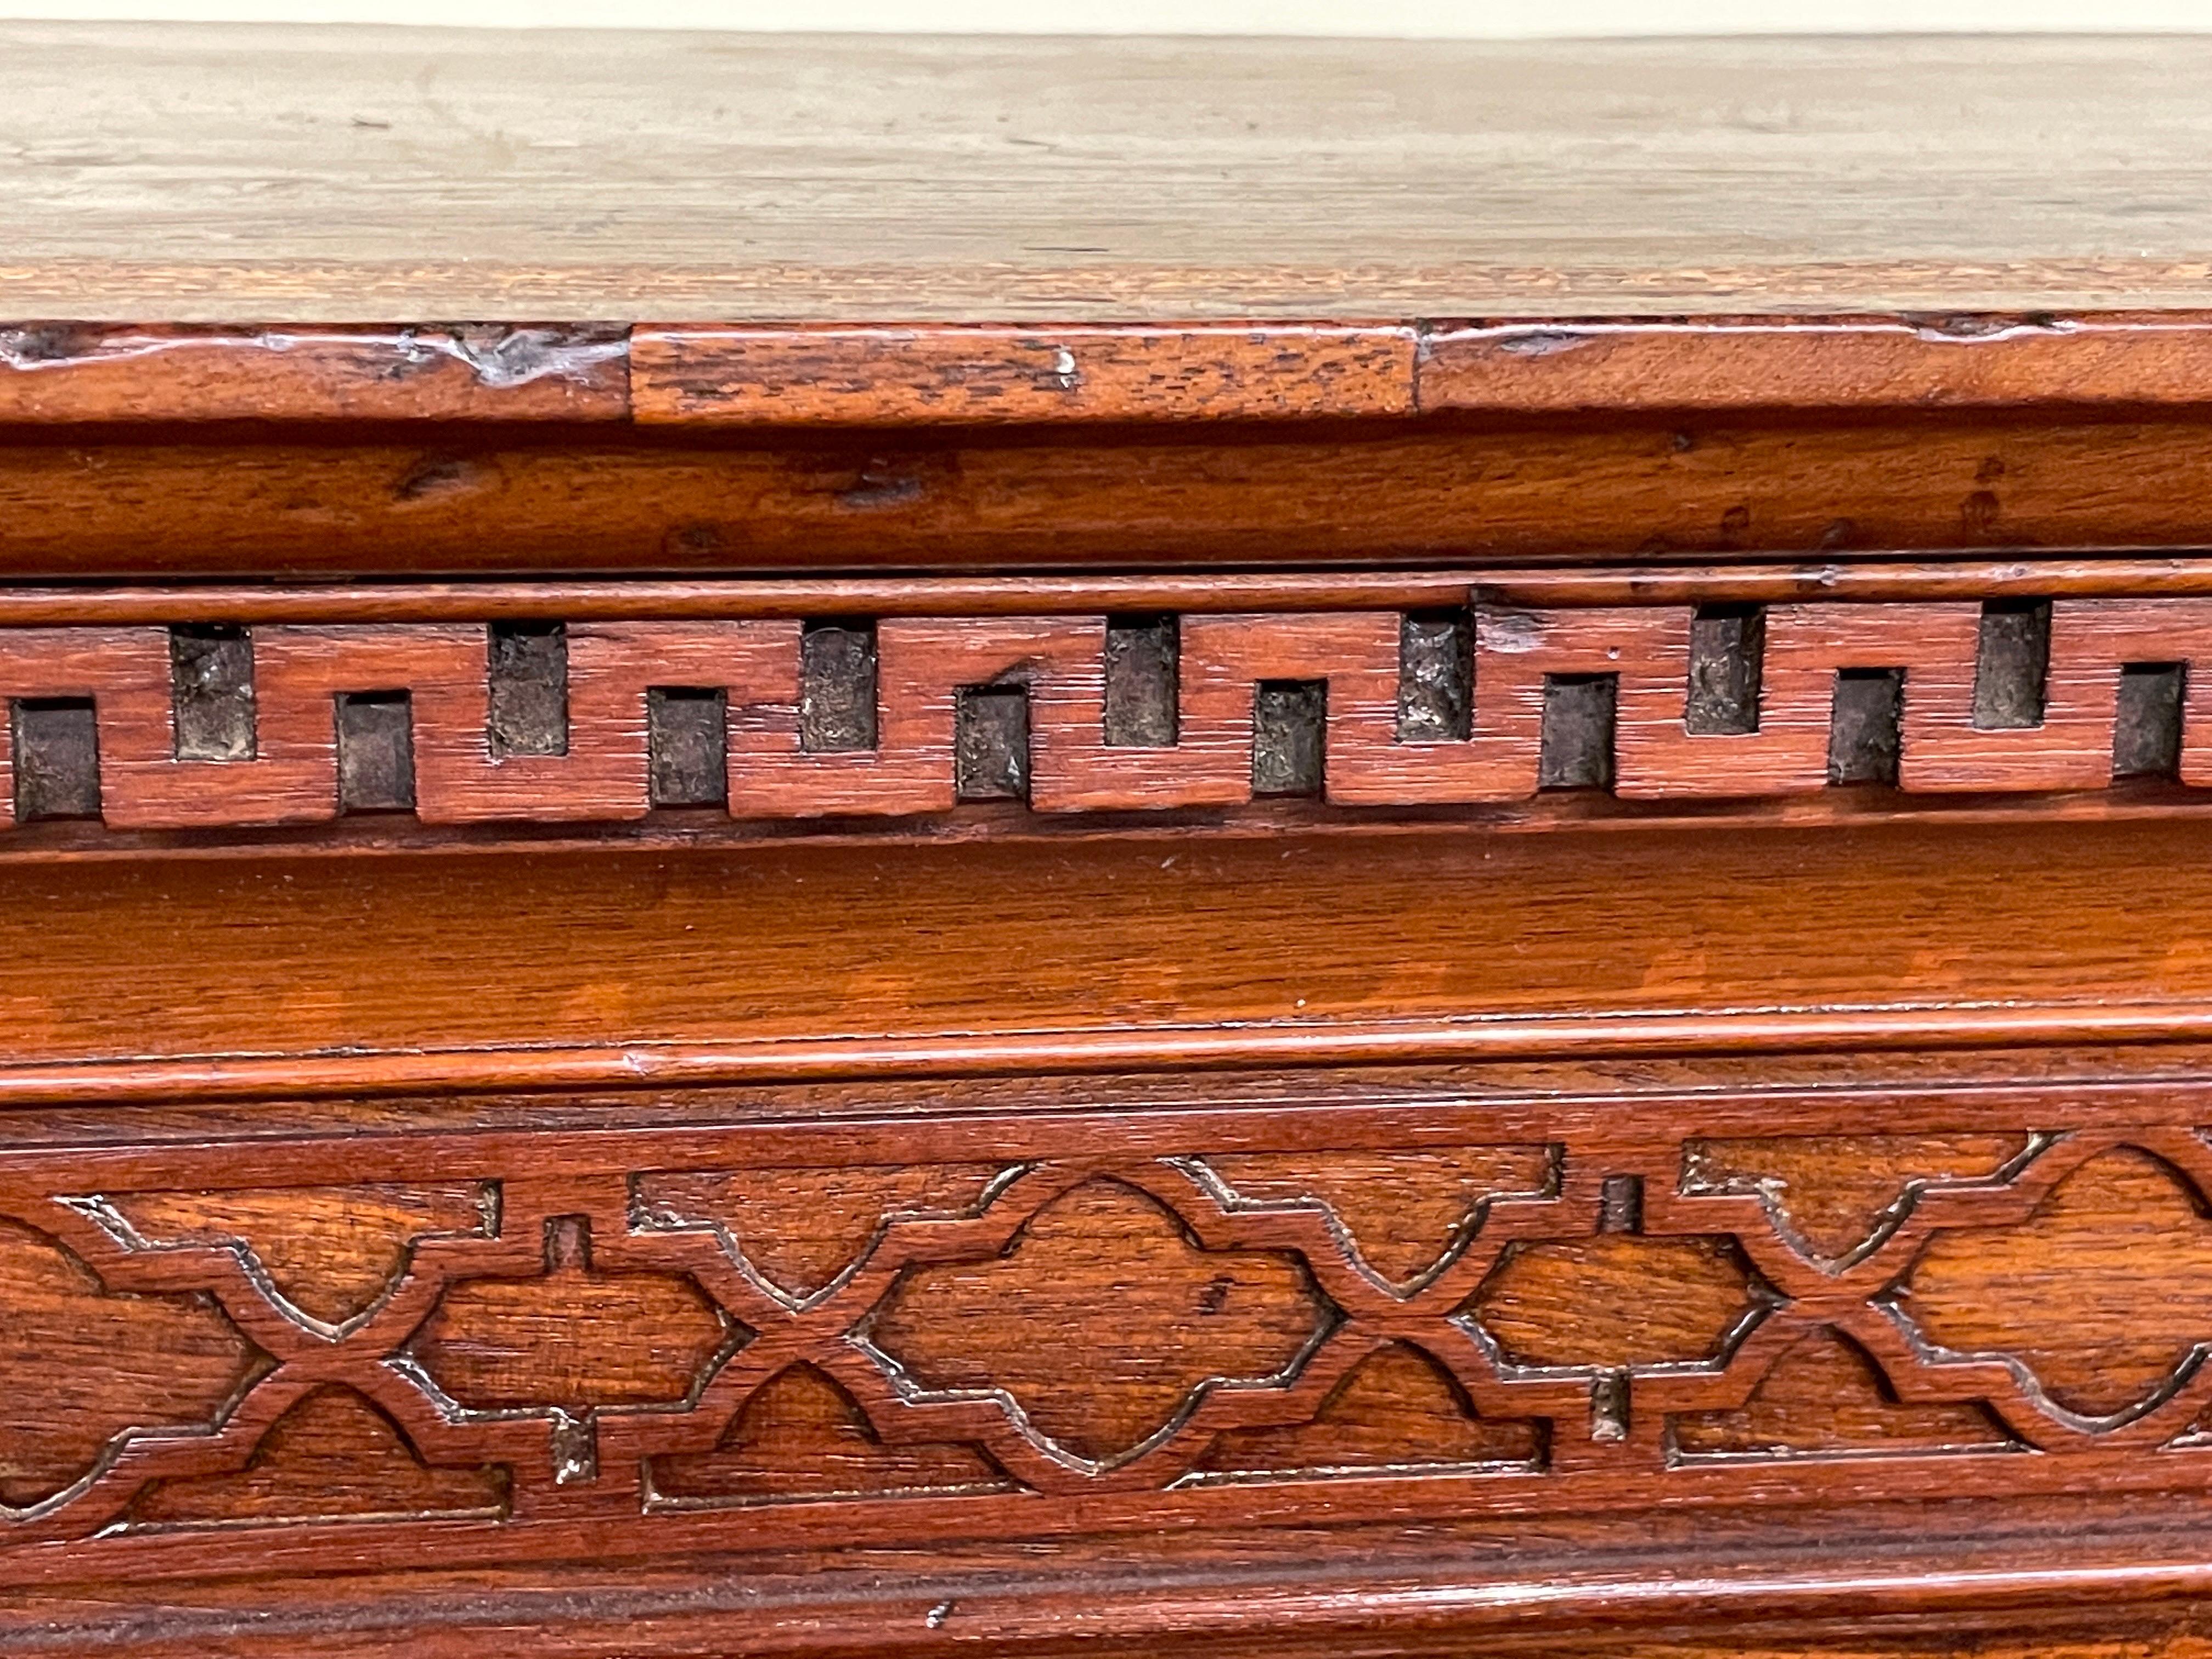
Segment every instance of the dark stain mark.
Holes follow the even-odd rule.
[[[411,696],[402,690],[340,695],[336,700],[339,809],[343,812],[410,811],[416,804],[411,737]]]
[[[873,750],[878,744],[878,663],[876,624],[866,619],[809,621],[802,631],[799,716],[802,750],[811,752]]]
[[[722,526],[708,523],[696,523],[679,526],[668,532],[664,544],[672,557],[688,559],[713,556],[724,551],[726,534]]]
[[[1972,717],[1972,725],[1980,729],[2011,729],[2039,727],[2044,722],[2050,647],[2051,608],[2049,601],[2028,599],[1990,600],[1984,605],[1980,621]]]
[[[179,760],[243,761],[252,759],[257,750],[252,646],[246,629],[234,626],[181,626],[170,629],[174,755]]]
[[[34,698],[14,701],[11,705],[15,815],[18,822],[98,818],[101,811],[96,712],[91,698]]]
[[[854,483],[835,493],[838,505],[860,511],[898,506],[921,499],[925,489],[922,480],[914,475],[864,469]]]
[[[1627,1371],[1617,1370],[1600,1376],[1591,1383],[1591,1408],[1590,1437],[1593,1441],[1608,1443],[1624,1442],[1628,1438],[1630,1422],[1630,1379]]]
[[[1540,789],[1611,788],[1614,781],[1616,713],[1619,676],[1615,674],[1546,675],[1539,759]]]
[[[565,627],[558,623],[519,622],[492,624],[488,637],[489,700],[487,736],[491,757],[565,755],[568,747],[568,659]]]
[[[2186,672],[2181,663],[2145,663],[2122,666],[2114,732],[2113,771],[2114,778],[2146,777],[2179,779]]]
[[[1764,611],[1760,606],[1738,604],[1701,606],[1693,612],[1685,719],[1686,730],[1698,734],[1733,734],[1756,732],[1763,671]]]
[[[727,752],[726,693],[718,688],[649,688],[647,700],[650,801],[653,806],[720,806],[727,802]]]
[[[1855,668],[1839,670],[1835,678],[1831,724],[1828,770],[1831,785],[1875,784],[1894,787],[1898,781],[1900,754],[1904,671],[1895,668]]]
[[[1252,786],[1255,795],[1317,797],[1324,793],[1327,709],[1327,681],[1261,681],[1255,690]]]
[[[1470,614],[1463,610],[1410,612],[1401,617],[1399,691],[1396,738],[1401,743],[1465,742],[1473,735],[1474,633]]]
[[[996,684],[960,689],[956,715],[956,793],[961,800],[1027,799],[1030,789],[1030,723],[1027,687],[1018,684]]]
[[[1103,742],[1111,746],[1167,747],[1176,744],[1179,733],[1179,623],[1175,616],[1112,617],[1108,619],[1104,644]]]
[[[1599,1227],[1601,1232],[1627,1234],[1641,1233],[1644,1224],[1644,1189],[1642,1177],[1632,1175],[1616,1175],[1606,1176],[1601,1183]]]

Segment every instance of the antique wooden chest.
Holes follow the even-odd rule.
[[[222,1659],[1100,1655],[2200,1656],[2212,1549],[2212,41],[1965,40],[1539,45],[811,40],[0,26],[0,1653]]]

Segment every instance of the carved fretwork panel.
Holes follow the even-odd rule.
[[[1808,1251],[1833,1261],[1844,1261],[1875,1244],[1899,1222],[1928,1182],[1998,1178],[2007,1165],[2030,1150],[2027,1135],[1968,1134],[1741,1139],[1691,1141],[1686,1147],[1686,1189],[1695,1191],[1758,1193],[1769,1203],[1783,1229],[1804,1243]]]
[[[1729,1240],[1723,1237],[1661,1238],[1623,1235],[1516,1245],[1466,1310],[1470,1321],[1494,1340],[1508,1364],[1531,1368],[1626,1370],[1695,1364],[1718,1357],[1765,1311],[1770,1297]]]
[[[490,1224],[491,1189],[476,1182],[425,1182],[356,1187],[202,1192],[148,1192],[120,1196],[108,1212],[148,1244],[206,1243],[241,1246],[276,1295],[312,1318],[338,1327],[368,1312],[398,1279],[415,1240],[429,1236],[483,1234]]]
[[[205,624],[0,627],[0,823],[78,817],[132,830],[316,825],[349,813],[411,813],[430,825],[533,821],[612,824],[678,806],[749,821],[902,817],[1010,799],[1046,814],[1229,808],[1289,794],[1358,810],[1517,804],[1549,789],[1601,790],[1645,803],[1794,796],[1871,782],[1925,796],[2091,791],[2145,775],[2203,788],[2212,780],[2212,599],[2191,596],[1731,604],[1729,577],[1717,574],[1703,603],[1519,608],[1481,603],[1463,588],[1443,613],[1368,608],[1182,614],[1140,625],[1103,613],[848,617],[833,625],[744,614],[660,620],[592,617],[593,595],[548,589],[550,621],[288,622],[224,629]],[[313,593],[291,593],[286,614],[313,613]]]
[[[994,1181],[1016,1171],[988,1164],[810,1169],[655,1171],[639,1176],[633,1187],[638,1216],[659,1226],[711,1225],[722,1234],[731,1255],[771,1287],[799,1300],[815,1296],[862,1262],[893,1218],[969,1214],[980,1209]]]
[[[1193,1165],[1219,1177],[1224,1191],[1246,1204],[1322,1206],[1342,1229],[1349,1255],[1395,1285],[1409,1287],[1439,1268],[1477,1227],[1489,1203],[1498,1197],[1541,1195],[1555,1180],[1553,1148],[1540,1145],[1412,1152],[1220,1154]]]
[[[465,1528],[459,1559],[525,1559],[584,1528],[609,1555],[834,1538],[893,1546],[949,1528],[975,1539],[1297,1516],[1299,1483],[1326,1482],[1331,1514],[1398,1518],[1705,1504],[2159,1488],[2197,1482],[2212,1385],[2212,1093],[2175,1083],[2075,1094],[2060,1086],[1438,1101],[1116,1112],[965,1108],[956,1084],[921,1115],[874,1115],[835,1126],[836,1164],[817,1126],[774,1121],[534,1130],[536,1172],[512,1168],[513,1138],[487,1126],[252,1138],[137,1147],[90,1191],[70,1153],[0,1149],[0,1581],[57,1559],[159,1575],[353,1528]]]
[[[564,1412],[581,1416],[602,1407],[672,1405],[692,1395],[714,1364],[743,1341],[745,1334],[691,1281],[679,1275],[603,1272],[591,1260],[588,1232],[576,1218],[549,1221],[543,1274],[455,1279],[406,1350],[408,1360],[437,1391],[465,1410],[486,1413]]]

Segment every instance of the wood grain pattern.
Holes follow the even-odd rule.
[[[2191,1295],[2200,1276],[2192,1261],[2202,1245],[2202,1197],[2152,1154],[2124,1150],[2110,1153],[2077,1170],[2050,1194],[2032,1224],[2003,1244],[1973,1251],[1959,1242],[1931,1249],[1900,1293],[1899,1310],[1925,1340],[1956,1352],[2013,1351],[2055,1404],[2086,1419],[2125,1417],[2154,1398],[2195,1351]],[[2084,1285],[2171,1273],[2162,1306],[2154,1316],[2147,1309],[2122,1312],[2122,1295],[2108,1293],[2081,1298],[2051,1294],[2064,1279]],[[2112,1216],[2124,1212],[2151,1238],[2115,1255]]]
[[[1105,328],[1023,331],[999,328],[752,330],[667,327],[636,330],[630,347],[632,408],[640,424],[985,423],[1147,419],[1270,420],[1405,416],[1417,406],[1413,326],[1273,325],[1169,331]]]
[[[2212,382],[2199,44],[2087,40],[1536,44],[796,40],[0,25],[0,1652],[163,1659],[705,1659],[1577,1656],[2195,1659],[2212,1589],[2207,1217],[2212,1217],[2212,886],[2201,851],[2212,676]]]
[[[221,1419],[258,1369],[256,1351],[207,1295],[114,1297],[82,1261],[50,1235],[15,1221],[0,1222],[7,1314],[5,1450],[0,1468],[0,1513],[10,1520],[40,1513],[97,1477],[112,1442],[141,1425],[204,1424]]]
[[[1759,1289],[1725,1240],[1602,1237],[1563,1244],[1535,1243],[1506,1257],[1469,1306],[1469,1316],[1495,1340],[1506,1363],[1534,1370],[1608,1371],[1695,1364],[1717,1358],[1757,1316]]]
[[[1323,1335],[1328,1315],[1294,1260],[1280,1254],[1194,1249],[1177,1215],[1143,1190],[1102,1180],[1075,1187],[1035,1212],[998,1257],[981,1263],[918,1266],[870,1318],[866,1341],[927,1397],[1003,1389],[1025,1425],[1090,1465],[1109,1467],[1165,1438],[1200,1385],[1228,1389],[1287,1378]],[[1035,1334],[1056,1325],[1059,1341],[1040,1346]]]
[[[444,1517],[496,1518],[506,1510],[506,1482],[501,1469],[436,1469],[423,1466],[398,1426],[364,1396],[339,1384],[307,1394],[264,1433],[244,1468],[234,1473],[181,1476],[154,1481],[131,1504],[126,1523],[133,1531],[382,1520],[407,1522]]]
[[[15,23],[6,32],[0,210],[21,230],[0,278],[0,308],[19,318],[374,323],[488,319],[978,321],[1668,316],[1688,312],[2022,311],[2203,304],[2203,44],[2190,40],[1972,39],[1579,42],[829,40],[616,33],[395,36],[368,31]]]
[[[2020,1444],[1985,1407],[1971,1404],[1911,1405],[1900,1401],[1877,1364],[1846,1337],[1814,1332],[1782,1357],[1739,1409],[1677,1414],[1671,1425],[1674,1445],[1682,1458],[1771,1458],[1823,1455],[1948,1453],[2017,1449]]]
[[[670,1454],[647,1460],[647,1506],[659,1509],[930,1495],[952,1496],[1018,1490],[1017,1485],[978,1449],[953,1443],[887,1445],[860,1405],[823,1370],[800,1361],[760,1387],[712,1450]]]
[[[791,1298],[804,1299],[821,1294],[863,1260],[892,1220],[899,1217],[975,1213],[987,1200],[993,1184],[1015,1170],[987,1164],[872,1166],[845,1165],[811,1170],[655,1170],[641,1174],[632,1185],[635,1212],[668,1226],[712,1225],[746,1268]]]
[[[0,422],[14,424],[509,421],[782,428],[1233,421],[1390,420],[1445,412],[1516,418],[1566,414],[1707,418],[1771,409],[1812,413],[2026,410],[2192,411],[2212,403],[2212,326],[2197,313],[2115,313],[1626,322],[1565,319],[1463,327],[1430,322],[1015,326],[914,323],[897,327],[554,325],[229,329],[162,325],[29,324],[0,328]]]
[[[626,418],[629,406],[624,333],[617,328],[577,326],[264,330],[31,324],[0,328],[0,422],[40,423],[244,421],[604,421]]]
[[[1203,1166],[1235,1200],[1260,1204],[1291,1202],[1322,1206],[1343,1229],[1352,1255],[1394,1284],[1412,1285],[1442,1265],[1477,1225],[1494,1200],[1544,1193],[1558,1178],[1553,1149],[1544,1145],[1390,1153],[1233,1153],[1208,1158]]]
[[[1123,573],[1185,580],[1222,567],[1330,568],[1340,582],[1362,568],[1562,567],[1594,560],[1678,568],[1686,558],[1826,565],[1901,550],[1998,556],[2030,549],[2186,555],[2212,544],[2212,467],[2203,422],[2179,416],[2027,418],[1999,412],[1921,421],[1648,417],[1464,427],[1453,421],[1264,423],[1236,432],[1170,422],[1146,434],[1075,424],[1044,443],[1030,429],[769,434],[492,424],[359,431],[301,425],[261,433],[55,427],[15,429],[0,483],[0,559],[21,579],[169,580],[702,574]]]
[[[1383,1347],[1354,1366],[1306,1424],[1292,1427],[1231,1430],[1221,1435],[1197,1465],[1197,1478],[1268,1474],[1312,1479],[1384,1470],[1530,1470],[1540,1465],[1547,1443],[1544,1424],[1528,1419],[1490,1419],[1477,1411],[1448,1370],[1417,1347],[1401,1344]]]
[[[239,1244],[271,1291],[311,1319],[338,1328],[369,1311],[401,1273],[416,1239],[481,1234],[490,1223],[490,1193],[478,1183],[427,1182],[319,1188],[136,1193],[110,1204],[112,1216],[149,1248],[217,1243]]]
[[[1512,1054],[1692,1052],[2185,1041],[2199,1033],[2212,970],[2194,921],[2208,896],[2192,816],[2041,823],[2025,841],[2004,823],[1904,819],[1841,826],[1672,827],[1612,836],[1486,835],[1454,824],[1084,840],[962,838],[527,851],[527,884],[487,885],[502,849],[449,848],[366,858],[296,854],[0,861],[0,1090],[20,1101],[230,1098],[556,1084],[649,1086],[744,1077],[1110,1071],[1133,1065],[1239,1067],[1310,1054],[1331,1064]],[[827,931],[777,896],[798,891],[841,925]],[[877,944],[889,933],[909,941],[892,971]],[[1807,929],[1850,948],[1807,953]]]
[[[1892,412],[2006,408],[2203,406],[2212,395],[2212,331],[2187,313],[2081,316],[1699,319],[1696,322],[1492,322],[1424,335],[1416,398],[1423,411],[1462,410],[1489,414],[1664,412],[1680,414],[1802,408]]]

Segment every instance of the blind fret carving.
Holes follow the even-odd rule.
[[[1325,1480],[1354,1511],[1542,1514],[1598,1479],[1618,1502],[1741,1503],[1832,1486],[1836,1499],[1988,1490],[2066,1491],[2070,1481],[2191,1482],[2212,1390],[2212,1317],[2196,1294],[2212,1171],[2198,1091],[2176,1090],[2170,1113],[2083,1119],[2056,1090],[2005,1130],[1987,1112],[1946,1127],[1942,1094],[1912,1107],[1927,1131],[1729,1138],[1726,1097],[1621,1104],[1602,1135],[1568,1108],[1557,1137],[1499,1140],[1476,1109],[1435,1108],[1410,1146],[1401,1116],[1285,1107],[1261,1137],[1197,1113],[1179,1143],[1090,1123],[1079,1150],[1042,1115],[1002,1127],[885,1121],[854,1132],[855,1182],[783,1158],[766,1127],[692,1131],[675,1159],[632,1168],[622,1138],[547,1130],[560,1177],[500,1175],[498,1135],[452,1129],[404,1142],[422,1177],[348,1186],[342,1144],[258,1139],[258,1188],[210,1188],[189,1169],[196,1149],[135,1154],[129,1178],[94,1194],[70,1188],[68,1158],[27,1152],[0,1158],[0,1316],[11,1389],[0,1425],[0,1582],[36,1541],[158,1572],[185,1568],[163,1540],[219,1537],[235,1553],[306,1529],[471,1520],[493,1556],[529,1555],[540,1528],[587,1516],[617,1553],[819,1523],[874,1540],[956,1503],[974,1535],[1025,1536],[1066,1516],[1203,1515],[1249,1486]],[[2112,1206],[2174,1213],[2154,1247],[2111,1245],[2100,1218]],[[135,1331],[179,1358],[159,1377],[134,1364]],[[1787,1489],[1761,1485],[1759,1468],[1797,1469]]]
[[[134,626],[1,629],[0,820],[90,811],[119,830],[313,824],[359,807],[411,810],[425,823],[630,821],[663,805],[717,805],[740,820],[893,817],[946,811],[967,799],[1018,795],[1041,814],[1236,807],[1262,793],[1314,792],[1347,809],[1523,801],[1552,782],[1605,785],[1626,801],[1794,796],[1872,777],[1924,795],[2094,790],[2147,770],[2212,787],[2212,599],[2067,599],[2045,606],[1930,602],[1790,604],[1717,615],[1681,605],[1474,611],[1470,657],[1431,648],[1452,629],[1431,613],[1358,611],[1181,617],[1157,670],[1158,717],[1134,739],[1122,727],[1127,659],[1104,616],[888,617],[873,627],[874,718],[830,744],[807,723],[834,690],[809,681],[823,669],[798,620],[570,621],[563,630],[565,727],[520,749],[500,740],[502,688],[488,629],[462,623],[261,626],[193,670],[251,675],[235,686],[186,684],[171,629]],[[1286,686],[1307,700],[1314,730],[1279,715]],[[198,740],[205,705],[223,710],[223,745]]]

